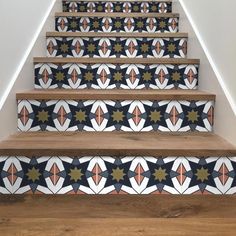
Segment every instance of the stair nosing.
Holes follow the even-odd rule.
[[[50,90],[39,90],[35,89],[29,91],[17,93],[15,98],[18,100],[204,100],[215,101],[216,95],[206,92],[195,90],[120,90],[116,89],[112,90],[98,90],[94,89],[72,90],[62,90],[58,89]]]
[[[28,132],[24,133],[17,133],[0,142],[0,155],[14,155],[33,156],[37,155],[37,151],[41,155],[63,155],[67,156],[96,155],[105,155],[117,156],[121,155],[142,156],[195,156],[201,157],[218,156],[236,156],[236,147],[218,135],[211,133],[204,133],[194,132],[188,133],[184,132],[174,133],[146,132],[140,132],[136,133],[130,132],[125,133],[121,132],[115,132],[111,133],[103,132],[88,133],[84,132],[80,133],[68,132]],[[107,146],[103,142],[109,140],[112,136],[115,140],[111,145]],[[169,140],[169,144],[167,148],[162,148],[162,143],[167,144],[165,140]],[[150,139],[149,146],[140,145]],[[94,142],[88,142],[88,140],[98,140],[98,143]],[[210,140],[210,147],[206,144],[206,140]],[[156,143],[157,140],[161,141],[157,146]],[[188,143],[187,147],[181,143]],[[183,140],[178,143],[174,140]],[[103,144],[100,146],[99,142]],[[136,145],[132,145],[136,142]]]
[[[109,37],[120,38],[118,37],[127,38],[172,38],[188,38],[188,33],[148,33],[144,32],[143,34],[142,32],[136,33],[138,32],[130,33],[125,33],[121,32],[117,33],[117,32],[112,33],[100,32],[55,32],[47,32],[46,35],[47,38],[52,37],[96,37]]]
[[[53,57],[35,57],[33,60],[34,64],[43,63],[59,63],[57,64],[66,63],[75,63],[96,64],[100,64],[98,63],[107,64],[111,63],[118,64],[196,64],[200,65],[200,60],[198,59],[175,58],[63,58],[57,57],[59,58]]]

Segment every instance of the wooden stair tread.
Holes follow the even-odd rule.
[[[65,235],[108,236],[113,235],[116,228],[119,236],[127,235],[132,236],[143,235],[147,236],[160,235],[176,235],[176,231],[180,235],[199,235],[219,235],[223,236],[234,235],[236,230],[236,207],[236,196],[203,195],[183,195],[104,195],[48,195],[0,195],[0,229],[3,236],[21,235],[33,235],[38,236],[45,235],[45,231],[49,235]]]
[[[71,58],[41,57],[35,57],[34,59],[34,63],[78,63],[97,64],[102,63],[107,64],[111,63],[118,64],[199,64],[201,60],[197,59],[193,59],[175,58]]]
[[[113,235],[126,236],[126,235],[133,236],[142,235],[149,236],[160,235],[158,236],[177,235],[191,235],[200,236],[205,235],[224,236],[235,235],[236,227],[236,220],[232,215],[232,218],[189,218],[185,219],[177,218],[179,219],[159,218],[140,218],[136,219],[132,218],[102,218],[100,217],[91,219],[89,218],[73,218],[69,216],[67,217],[59,217],[59,216],[52,218],[48,217],[30,218],[2,218],[0,221],[0,228],[2,235],[6,236],[19,235],[32,235],[37,236],[45,235],[53,235],[57,236],[61,235],[70,236],[74,235],[87,236],[109,236]],[[75,207],[71,208],[72,213]],[[214,213],[218,216],[218,211]],[[116,230],[117,234],[113,234]],[[53,205],[52,201],[51,205]]]
[[[200,195],[157,195],[152,195],[75,195],[68,195],[64,196],[60,195],[53,196],[49,195],[21,195],[9,196],[0,195],[0,218],[78,218],[87,218],[91,219],[98,218],[102,219],[109,218],[147,218],[180,218],[184,219],[191,218],[228,218],[235,218],[236,212],[235,203],[236,205],[236,196],[204,195],[204,198]]]
[[[169,133],[147,132],[141,132],[137,133],[133,132],[72,132],[28,132],[26,133],[16,133],[0,143],[0,155],[37,156],[47,155],[72,156],[90,155],[119,156],[192,156],[201,156],[205,157],[212,156],[236,156],[236,148],[221,137],[211,133]]]
[[[141,33],[143,32],[137,33],[121,33],[113,32],[111,33],[101,32],[58,32],[54,31],[56,32],[48,32],[46,33],[46,37],[115,37],[130,38],[128,37],[137,38],[147,37],[150,38],[186,38],[188,37],[188,33]]]
[[[118,90],[112,89],[114,90],[97,90],[93,89],[73,90],[64,90],[56,89],[54,90],[34,90],[18,93],[16,94],[16,98],[20,100],[21,99],[44,99],[48,100],[53,99],[61,99],[90,100],[88,99],[95,100],[129,100],[127,99],[136,100],[169,100],[215,100],[215,95],[206,92],[195,90]]]
[[[59,12],[55,13],[56,18],[57,17],[119,17],[123,18],[132,17],[148,17],[155,18],[153,17],[159,18],[163,17],[166,18],[171,17],[169,18],[174,18],[179,17],[179,14],[177,13],[123,13],[119,12],[119,13],[114,12],[110,13],[104,12],[66,12]]]

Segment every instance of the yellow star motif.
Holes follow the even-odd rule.
[[[138,29],[139,28],[143,28],[144,24],[142,21],[138,21],[137,24]]]
[[[35,182],[35,181],[40,179],[38,178],[42,175],[40,174],[38,169],[35,169],[35,167],[31,168],[33,169],[28,169],[28,173],[26,175],[29,177],[27,178],[33,182]]]
[[[155,5],[154,4],[151,8],[154,13],[157,9],[157,6]]]
[[[121,10],[121,7],[118,5],[115,6],[115,11],[118,12]]]
[[[193,111],[189,112],[188,113],[187,118],[189,118],[187,119],[193,123],[197,121],[198,121],[199,115],[198,116],[198,111],[191,110]]]
[[[120,122],[118,121],[123,121],[124,115],[122,111],[116,110],[118,111],[113,111],[112,117],[113,119],[113,121]]]
[[[118,4],[116,7],[115,5],[115,9],[118,13],[121,9],[121,8]]]
[[[139,11],[139,9],[138,5],[134,5],[133,8],[134,13],[135,12]]]
[[[92,81],[93,79],[93,73],[91,72],[87,72],[85,75],[85,80],[88,81]]]
[[[77,22],[76,21],[72,21],[70,24],[70,27],[73,29],[77,28]]]
[[[111,174],[113,178],[113,180],[114,180],[118,182],[121,180],[123,180],[125,175],[124,170],[125,169],[120,169],[118,166],[116,169],[112,169],[112,174]]]
[[[49,115],[48,116],[48,111],[42,110],[43,111],[39,111],[36,117],[38,118],[38,121],[43,122],[43,123],[47,121],[48,121]]]
[[[76,182],[79,180],[81,180],[83,175],[84,175],[81,170],[82,169],[78,169],[76,166],[74,169],[70,169],[70,174],[69,172],[70,179],[75,181]]]
[[[203,181],[208,180],[208,176],[211,174],[208,173],[208,169],[204,169],[203,166],[201,169],[197,169],[197,173],[195,175],[197,176],[197,180],[200,180],[201,182],[205,182]]]
[[[64,44],[61,44],[60,49],[63,53],[67,53],[69,49],[69,47],[66,43],[62,43]]]
[[[98,21],[94,21],[93,23],[93,27],[96,29],[99,28],[99,22]]]
[[[118,53],[119,52],[121,52],[123,47],[122,46],[121,44],[117,43],[114,45],[114,51]]]
[[[84,5],[80,5],[79,10],[80,8],[80,12],[86,11],[85,10],[85,6]]]
[[[91,43],[87,46],[87,49],[89,53],[93,53],[95,50],[95,45]]]
[[[166,27],[166,25],[165,21],[161,21],[159,24],[160,28],[162,29]]]
[[[78,110],[74,116],[76,120],[76,121],[83,122],[81,121],[86,121],[86,118],[87,116],[85,112],[81,110],[79,110],[79,112]]]
[[[64,79],[64,73],[60,72],[56,73],[55,77],[57,81],[63,81]]]
[[[149,48],[149,45],[145,43],[144,42],[141,46],[141,51],[144,53],[148,52]]]
[[[171,77],[173,81],[177,81],[176,82],[180,80],[181,76],[180,74],[181,73],[176,72],[172,73]]]
[[[168,51],[171,53],[175,52],[176,48],[175,44],[171,43],[168,45]]]
[[[121,81],[122,79],[122,73],[120,72],[116,72],[116,74],[115,72],[113,77],[115,81]]]
[[[151,80],[152,76],[150,72],[145,72],[142,77],[144,81],[148,82],[149,81]]]
[[[161,113],[161,112],[156,110],[152,112],[151,110],[151,114],[149,116],[151,120],[152,121],[156,123],[161,120],[161,116],[162,118]]]
[[[102,5],[98,5],[97,10],[98,12],[102,12],[103,10],[103,9]]]
[[[116,21],[115,24],[115,28],[119,28],[117,29],[121,28],[122,25],[120,21]]]
[[[155,178],[155,180],[159,180],[157,181],[162,182],[164,180],[166,180],[166,176],[169,174],[166,173],[166,169],[162,169],[160,166],[159,169],[155,169],[155,173],[153,175]]]

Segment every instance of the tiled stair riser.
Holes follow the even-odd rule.
[[[77,64],[73,63],[63,64],[57,64],[49,63],[45,64],[39,63],[35,65],[35,88],[40,89],[56,89],[60,88],[67,89],[90,89],[88,88],[97,89],[197,89],[198,83],[198,64],[183,65],[165,64],[90,64]]]
[[[212,131],[214,115],[214,101],[178,101],[164,100],[158,101],[138,100],[134,101],[124,100],[119,101],[105,100],[79,100],[18,100],[18,129],[21,131],[132,131],[136,132],[143,131],[181,132],[194,131],[200,131],[205,132]]]
[[[99,37],[98,38],[92,37],[47,37],[47,57],[56,57],[95,58],[185,58],[187,53],[187,38],[136,38],[114,37],[105,38]]]
[[[148,16],[142,17],[136,17],[128,16],[122,17],[96,16],[96,15],[92,17],[88,15],[89,16],[77,16],[79,17],[71,16],[60,16],[56,17],[55,26],[55,30],[61,32],[128,32],[126,33],[137,32],[155,33],[168,32],[174,33],[178,32],[179,17],[149,17]]]
[[[205,158],[193,157],[126,157],[120,158],[108,156],[98,157],[91,156],[81,157],[55,157],[47,156],[35,158],[23,157],[0,157],[0,193],[3,194],[93,194],[236,194],[236,157],[209,157]]]
[[[106,1],[100,2],[72,1],[63,1],[63,11],[66,12],[108,12],[106,13],[114,12],[118,12],[135,13],[139,12],[146,13],[150,12],[155,13],[170,13],[172,10],[172,2],[163,2],[151,1],[147,2],[129,1],[122,2],[116,1],[118,2],[112,2]]]

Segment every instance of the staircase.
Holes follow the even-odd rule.
[[[198,90],[199,70],[200,60],[187,58],[188,33],[179,33],[179,15],[172,12],[172,2],[168,0],[136,1],[112,0],[107,1],[87,0],[83,1],[63,1],[63,12],[55,15],[55,32],[47,32],[47,58],[34,58],[35,79],[34,77],[35,90],[17,93],[18,125],[18,132],[0,143],[0,194],[236,194],[236,148],[222,138],[213,133],[214,117],[215,95]]]

